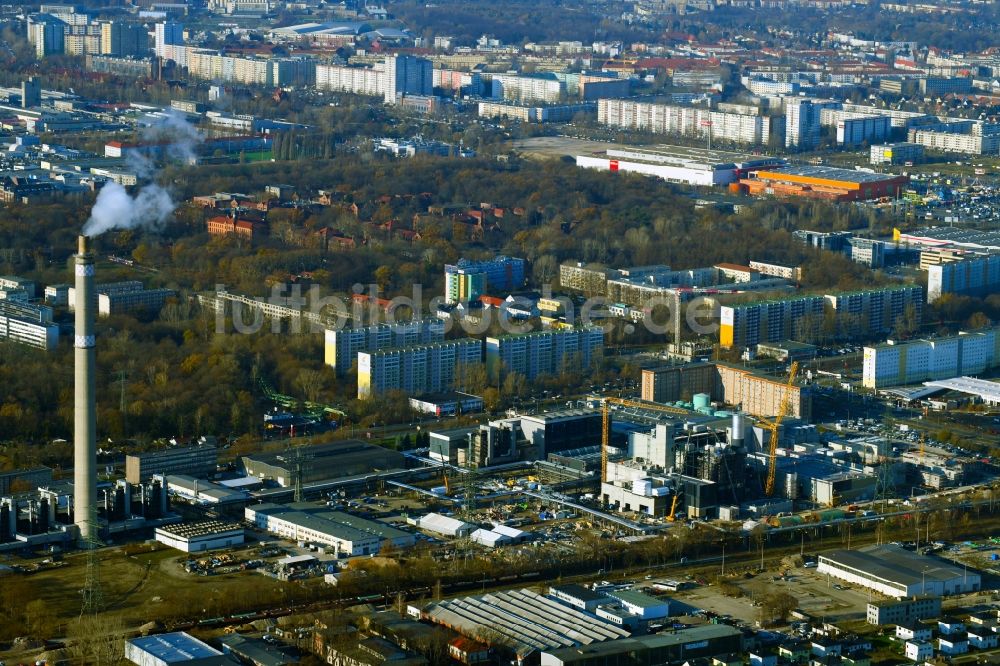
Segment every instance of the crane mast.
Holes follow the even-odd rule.
[[[780,424],[790,410],[792,390],[798,370],[798,361],[793,361],[790,367],[789,374],[778,412],[775,418],[769,425],[770,432],[768,469],[765,487],[765,493],[768,497],[773,496],[776,476],[776,452],[779,435]]]

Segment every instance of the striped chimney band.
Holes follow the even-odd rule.
[[[74,348],[87,349],[95,347],[95,335],[76,335],[74,338]]]
[[[77,264],[75,267],[75,275],[79,277],[91,277],[95,276],[95,266],[92,264]]]

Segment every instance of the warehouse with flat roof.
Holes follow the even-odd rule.
[[[637,173],[657,177],[670,182],[706,186],[720,186],[734,182],[752,169],[780,167],[786,163],[783,158],[669,145],[658,145],[645,147],[612,148],[602,152],[576,156],[576,166],[608,171]]]
[[[294,485],[295,456],[300,454],[309,458],[303,466],[303,484],[394,469],[402,469],[406,467],[405,457],[399,452],[358,440],[344,440],[321,445],[299,447],[294,450],[274,453],[252,454],[241,458],[246,475],[273,481],[284,488]]]
[[[142,666],[167,666],[173,664],[184,664],[188,666],[211,666],[230,665],[235,663],[220,651],[184,632],[176,632],[129,639],[125,646],[125,658],[133,663]]]
[[[950,564],[936,558],[915,553],[894,545],[870,546],[856,550],[835,550],[820,554],[817,571],[893,598],[933,595],[938,596],[959,594],[978,591],[981,587],[981,576],[976,572]]]
[[[797,197],[814,198],[836,201],[862,201],[898,196],[909,182],[909,178],[903,175],[883,174],[824,166],[798,165],[781,168],[751,171],[746,177],[740,179],[738,189],[753,196]]]
[[[308,503],[296,503],[285,505],[263,503],[245,508],[245,520],[256,527],[291,541],[312,543],[335,548],[337,553],[349,556],[370,555],[378,553],[385,542],[399,548],[411,547],[415,542],[414,535],[381,522],[369,520],[342,512],[334,511]]]
[[[184,523],[155,528],[155,539],[159,542],[187,553],[196,553],[244,544],[245,532],[243,526],[233,523],[214,520],[208,520],[189,523]]]

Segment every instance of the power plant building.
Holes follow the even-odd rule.
[[[23,290],[26,296],[29,300],[33,300],[39,295],[37,291],[37,285],[35,281],[17,276],[8,275],[6,276],[0,276],[0,290],[4,291],[15,290]]]
[[[302,465],[302,483],[310,483],[352,476],[366,475],[378,470],[405,469],[406,461],[402,454],[389,449],[358,440],[344,440],[321,445],[305,447],[286,452],[253,454],[242,457],[241,464],[247,476],[273,482],[282,487],[293,487],[295,482],[296,466]],[[296,456],[302,456],[301,462],[297,462]]]
[[[126,455],[125,464],[126,481],[136,484],[148,481],[154,474],[169,475],[188,475],[196,477],[209,477],[217,471],[218,459],[218,448],[211,443],[193,447],[169,448],[161,450]]]
[[[16,490],[34,490],[41,486],[51,483],[53,478],[53,472],[51,468],[45,467],[29,468],[0,472],[0,497],[10,495]]]
[[[745,368],[719,363],[693,363],[689,364],[642,369],[641,374],[641,399],[651,402],[664,403],[689,402],[698,394],[707,395],[713,400],[730,405],[740,405],[741,410],[756,416],[768,417],[776,415],[788,389],[785,378],[764,376]],[[793,385],[790,390],[789,415],[806,420],[812,417],[812,395],[808,387]]]
[[[718,369],[714,363],[690,363],[688,364],[641,370],[641,398],[646,401],[659,403],[690,402],[696,393],[713,393],[718,379]]]
[[[359,352],[368,352],[443,341],[445,332],[445,322],[439,319],[426,319],[417,321],[396,323],[384,323],[360,328],[346,327],[338,329],[326,329],[325,334],[325,364],[334,368],[338,375],[346,375],[354,363]]]
[[[535,415],[524,415],[520,417],[520,430],[528,445],[537,447],[540,459],[550,453],[577,449],[600,444],[602,435],[602,418],[599,411],[593,410],[576,409],[551,412]]]
[[[456,379],[460,380],[460,367],[482,363],[482,341],[470,338],[463,338],[408,346],[392,349],[358,353],[358,399],[366,399],[395,389],[411,395],[439,392],[455,388]]]
[[[867,388],[879,388],[979,374],[1000,365],[1000,327],[977,331],[963,332],[959,335],[900,342],[889,341],[883,344],[865,347],[863,366],[863,385]]]
[[[805,420],[810,420],[812,403],[809,388],[798,385],[789,386],[783,378],[771,378],[758,375],[746,369],[717,363],[718,380],[723,398],[727,404],[740,405],[741,409],[755,416],[774,416],[778,414],[782,403],[789,393],[789,415]]]

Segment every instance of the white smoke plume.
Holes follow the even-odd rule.
[[[188,122],[184,114],[172,108],[163,115],[157,117],[156,121],[144,129],[142,133],[142,139],[146,142],[165,142],[164,157],[169,160],[178,161],[184,164],[192,164],[196,162],[196,146],[204,140],[203,135],[192,125]]]
[[[133,198],[123,186],[110,180],[100,190],[91,214],[82,231],[85,236],[94,237],[113,229],[130,229],[140,227],[156,228],[165,222],[176,206],[167,190],[155,184],[150,184],[141,188]]]
[[[133,198],[122,185],[109,181],[101,188],[90,215],[82,230],[82,234],[93,237],[113,229],[156,228],[165,222],[176,207],[169,192],[164,188],[154,183],[142,186]],[[141,133],[143,143],[162,143],[161,153],[162,157],[187,164],[196,163],[196,146],[204,139],[196,128],[188,123],[184,115],[172,109]],[[128,164],[140,179],[149,179],[154,175],[156,166],[150,157],[133,150],[128,153]]]

